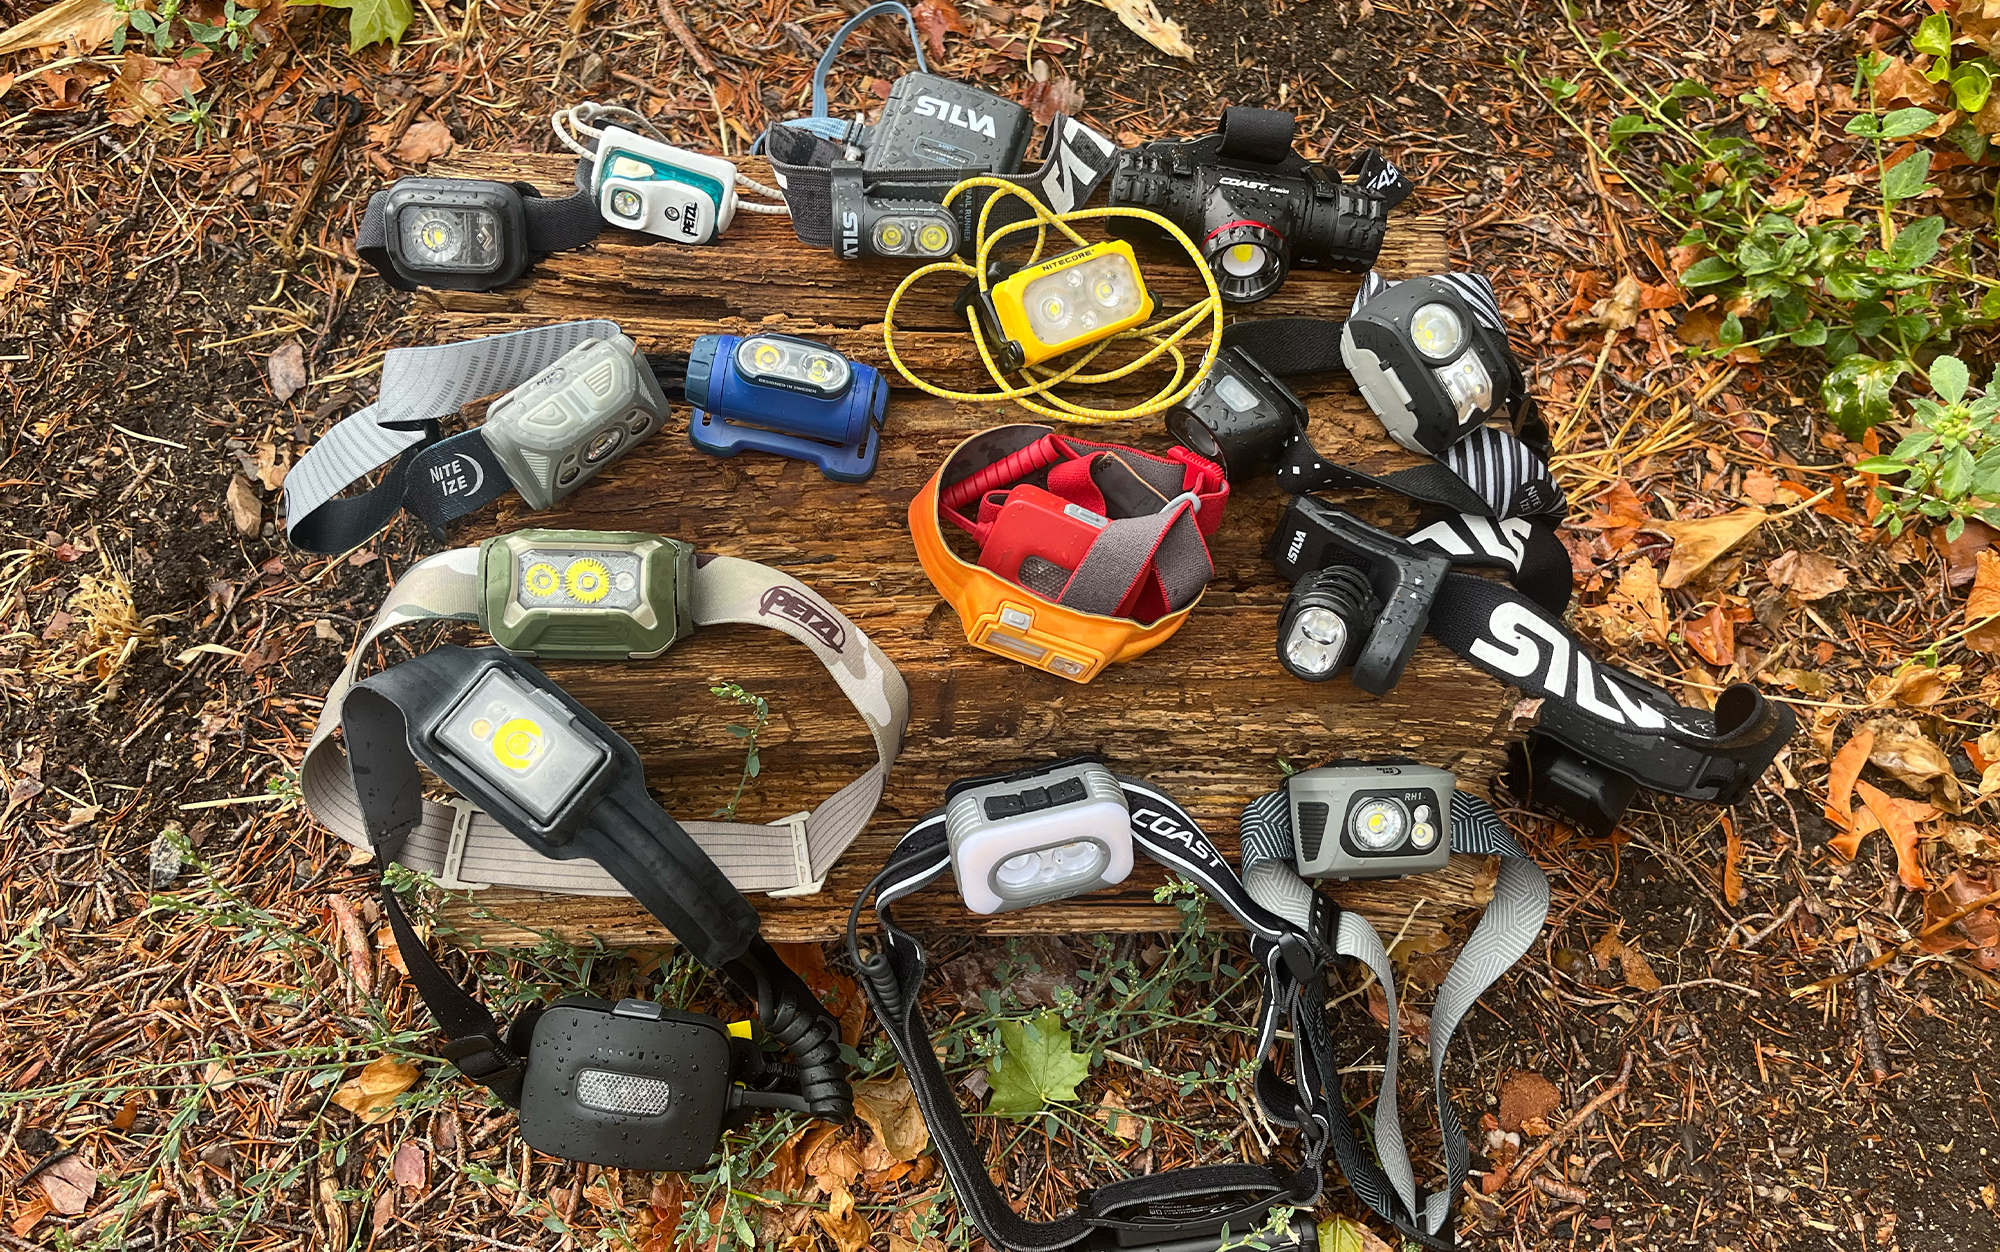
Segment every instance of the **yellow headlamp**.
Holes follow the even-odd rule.
[[[1154,313],[1154,300],[1145,287],[1130,243],[1112,240],[1080,248],[1016,272],[991,288],[990,299],[1001,337],[1016,346],[1020,365],[1031,365],[1106,338],[1145,322]]]

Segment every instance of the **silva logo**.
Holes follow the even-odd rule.
[[[839,253],[842,259],[852,260],[858,258],[860,244],[859,215],[852,211],[847,211],[841,215],[840,230]]]
[[[998,138],[993,117],[933,96],[918,95],[914,113],[920,117],[932,117],[988,138]]]
[[[845,629],[843,622],[818,603],[792,588],[777,586],[765,591],[760,601],[759,615],[783,617],[796,623],[837,653],[844,647]]]
[[[1491,637],[1476,637],[1467,652],[1473,660],[1520,680],[1534,693],[1572,701],[1583,711],[1613,724],[1648,730],[1664,729],[1667,722],[1659,710],[1628,695],[1621,685],[1600,675],[1596,666],[1561,628],[1545,620],[1520,603],[1501,603],[1492,609],[1487,627]]]
[[[1296,530],[1289,544],[1286,558],[1287,564],[1296,564],[1302,552],[1307,536],[1304,530]]]

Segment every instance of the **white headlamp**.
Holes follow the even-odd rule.
[[[1086,758],[1025,771],[960,781],[947,790],[946,829],[954,873],[967,908],[986,915],[1088,893],[1125,880],[1134,865],[1129,812],[1122,785],[1102,764]]]
[[[614,125],[602,129],[595,158],[593,189],[604,221],[676,242],[692,244],[709,244],[730,227],[737,209],[736,167],[725,158],[691,152]]]

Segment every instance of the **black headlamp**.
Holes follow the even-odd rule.
[[[1428,624],[1431,610],[1451,565],[1446,557],[1374,527],[1343,510],[1304,496],[1292,499],[1267,548],[1280,573],[1295,584],[1282,615],[1277,651],[1286,670],[1309,681],[1325,681],[1352,662],[1354,685],[1378,696],[1395,687]]]
[[[357,252],[392,286],[405,291],[427,287],[440,290],[488,291],[518,279],[540,256],[581,246],[596,237],[604,222],[588,189],[561,199],[544,198],[531,184],[455,178],[409,177],[370,197],[356,241]]]
[[[759,935],[759,917],[726,876],[650,796],[636,750],[537,670],[499,648],[444,647],[428,651],[360,681],[341,707],[352,780],[378,861],[386,867],[424,816],[418,761],[542,857],[594,860],[670,930],[695,958],[722,972],[757,1003],[762,1030],[787,1048],[796,1066],[770,1065],[755,1046],[741,1046],[717,1020],[638,1002],[567,1001],[524,1015],[504,1038],[491,1014],[438,967],[390,892],[382,900],[410,976],[448,1039],[443,1051],[464,1073],[522,1109],[522,1133],[533,1147],[580,1161],[653,1170],[695,1169],[712,1155],[726,1114],[744,1106],[788,1107],[839,1121],[851,1113],[851,1095],[838,1053],[838,1028],[811,992]]]
[[[1221,466],[1229,479],[1239,484],[1273,464],[1286,444],[1306,431],[1307,411],[1303,402],[1280,379],[1247,352],[1224,343],[1205,379],[1190,396],[1165,414],[1167,433],[1192,452]]]
[[[1437,456],[1495,417],[1513,414],[1527,399],[1524,374],[1507,341],[1489,283],[1479,275],[1451,274],[1415,278],[1388,284],[1371,274],[1342,330],[1341,356],[1361,393],[1393,439],[1410,450]]]

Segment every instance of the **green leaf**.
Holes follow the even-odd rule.
[[[1927,264],[1936,255],[1946,224],[1941,214],[1917,219],[1899,231],[1890,250],[1891,260],[1900,268],[1908,270]]]
[[[1853,355],[1841,360],[1826,376],[1821,385],[1822,400],[1829,416],[1844,433],[1857,438],[1866,430],[1891,416],[1890,391],[1907,370],[1904,362],[1886,361],[1863,355]]]
[[[349,50],[351,54],[380,41],[399,45],[414,16],[411,0],[286,0],[289,5],[318,5],[349,10]]]
[[[1689,98],[1716,99],[1715,93],[1705,84],[1692,78],[1684,78],[1674,83],[1667,91],[1667,99]]]
[[[1816,347],[1825,345],[1828,339],[1828,329],[1822,321],[1815,319],[1789,334],[1789,342],[1795,346],[1804,347]]]
[[[1650,121],[1640,114],[1624,114],[1610,123],[1607,133],[1610,146],[1616,148],[1635,135],[1661,133],[1664,128],[1658,124]]]
[[[1858,462],[1854,468],[1861,473],[1882,476],[1906,473],[1910,467],[1891,457],[1877,456]]]
[[[1959,109],[1966,113],[1977,113],[1987,101],[1993,85],[1993,74],[1989,64],[1983,61],[1972,61],[1957,67],[1952,73],[1951,84],[1954,97]]]
[[[159,20],[154,14],[146,10],[133,10],[128,16],[128,21],[133,28],[145,33],[150,33],[158,28]]]
[[[1969,387],[1970,380],[1969,369],[1964,362],[1951,355],[1941,355],[1933,361],[1929,371],[1929,377],[1932,389],[1941,400],[1948,405],[1958,403],[1964,396]]]
[[[758,777],[761,772],[761,760],[759,751],[753,746],[747,753],[744,770],[745,774],[752,778]]]
[[[1863,113],[1849,120],[1845,128],[1847,134],[1865,138],[1880,138],[1882,131],[1881,119],[1875,115]]]
[[[1947,543],[1956,542],[1963,533],[1966,525],[1966,519],[1959,516],[1954,516],[1946,527],[1945,539]]]
[[[1691,289],[1716,285],[1738,277],[1742,270],[1719,256],[1710,256],[1697,261],[1680,275],[1680,285]]]
[[[1949,500],[1959,500],[1966,496],[1972,485],[1974,470],[1974,460],[1967,448],[1960,447],[1953,450],[1947,457],[1938,481],[1938,490]]]
[[[1950,16],[1944,13],[1936,13],[1928,16],[1923,20],[1912,40],[1912,46],[1916,51],[1935,56],[1949,56],[1952,40],[1952,29]]]
[[[751,734],[750,730],[746,727],[739,724],[730,724],[725,727],[726,732],[735,737],[746,738]]]
[[[986,1111],[1019,1120],[1032,1115],[1051,1103],[1075,1101],[1077,1085],[1089,1075],[1089,1055],[1071,1051],[1072,1037],[1057,1013],[1046,1012],[1033,1019],[1001,1022],[997,1029],[1003,1052],[987,1067],[991,1092]]]
[[[1931,151],[1926,148],[1919,148],[1900,162],[1884,170],[1882,177],[1881,193],[1885,201],[1895,202],[1912,198],[1923,192],[1931,162]]]
[[[1928,129],[1938,121],[1939,116],[1927,109],[1911,107],[1892,111],[1881,119],[1880,129],[1876,136],[1885,141],[1895,141],[1908,138]]]
[[[1717,331],[1718,342],[1725,348],[1732,349],[1743,343],[1745,331],[1739,315],[1731,313],[1724,318]]]

